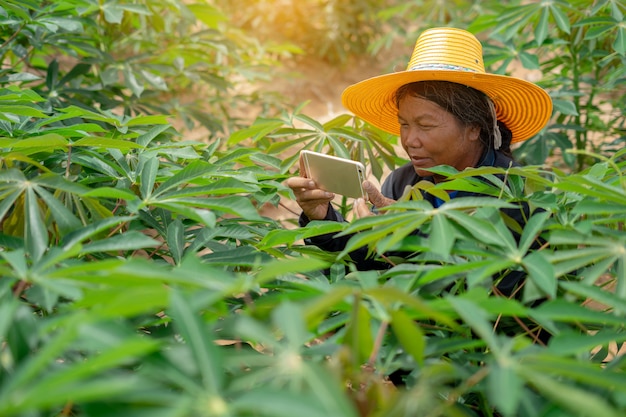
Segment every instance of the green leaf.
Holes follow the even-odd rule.
[[[7,113],[14,114],[20,116],[33,117],[44,118],[48,117],[47,115],[38,109],[31,106],[19,105],[0,104],[0,113]]]
[[[185,6],[196,16],[195,17],[203,23],[209,28],[213,29],[217,29],[219,23],[227,20],[228,18],[216,8],[210,5],[206,4],[190,4]]]
[[[570,22],[568,16],[556,5],[551,5],[550,10],[555,21],[560,30],[568,34],[570,33]]]
[[[504,416],[516,416],[524,393],[523,388],[523,380],[516,374],[516,368],[512,365],[512,361],[503,361],[503,363],[496,363],[489,367],[489,374],[487,380],[488,386],[487,386],[489,398],[496,408],[501,411]]]
[[[281,120],[267,119],[258,119],[248,128],[242,129],[231,134],[230,138],[228,140],[228,145],[231,146],[235,145],[248,138],[252,137],[256,140],[265,136],[284,125],[284,124]]]
[[[72,143],[72,146],[79,147],[93,147],[111,149],[118,149],[123,151],[127,151],[131,149],[138,149],[142,148],[142,146],[130,141],[126,140],[120,140],[107,138],[97,137],[87,137],[78,140]]]
[[[145,157],[140,160],[140,180],[141,178],[140,189],[141,195],[144,200],[149,199],[152,195],[159,167],[159,160],[155,155]]]
[[[130,66],[125,66],[123,70],[124,78],[125,82],[125,86],[132,91],[132,92],[138,99],[142,94],[145,89],[144,85],[138,81],[134,71]]]
[[[25,228],[24,233],[25,241],[25,245],[28,254],[34,262],[39,260],[48,246],[48,231],[41,214],[38,202],[32,187],[28,187],[26,191],[25,203],[24,207],[25,213]]]
[[[456,236],[454,229],[447,218],[443,214],[439,213],[434,216],[432,222],[432,229],[429,238],[430,247],[431,251],[441,256],[445,257],[449,256],[451,250],[455,240]]]
[[[519,53],[520,62],[521,62],[524,68],[529,69],[541,69],[538,56],[534,54],[531,54],[523,51]]]
[[[391,317],[391,323],[393,331],[403,347],[413,358],[418,365],[423,365],[424,361],[424,353],[426,342],[423,331],[421,329],[406,313],[401,310],[390,310],[389,313]]]
[[[550,212],[538,212],[533,214],[524,227],[522,235],[519,244],[519,248],[521,252],[525,252],[529,250],[533,243],[539,236],[542,230],[545,223],[550,216]]]
[[[51,194],[44,190],[43,188],[39,187],[36,192],[47,205],[49,209],[49,212],[55,221],[61,236],[62,236],[83,226],[81,222],[72,211],[68,209],[65,205]]]
[[[620,314],[621,315],[626,314],[626,300],[612,293],[602,289],[594,285],[585,285],[574,282],[560,282],[559,285],[560,286],[567,291],[571,292],[580,296],[586,297],[605,305],[614,309],[616,314]]]
[[[338,310],[337,305],[344,300],[355,291],[352,287],[338,285],[334,285],[330,289],[328,293],[323,294],[307,303],[304,308],[304,318],[308,328],[312,329],[324,320],[331,312]]]
[[[523,259],[523,265],[528,273],[528,276],[543,293],[550,298],[556,297],[557,281],[552,264],[546,259],[540,251],[536,251],[531,253]]]
[[[237,415],[255,415],[278,417],[326,417],[330,416],[353,417],[357,416],[355,411],[347,413],[336,414],[340,410],[328,410],[326,407],[328,403],[328,397],[324,396],[318,397],[314,397],[306,394],[290,391],[272,389],[271,387],[260,387],[260,388],[246,391],[229,403],[231,408]],[[332,393],[335,395],[340,395],[341,389]]]
[[[329,266],[329,263],[323,260],[312,258],[307,258],[301,257],[294,259],[278,259],[269,263],[265,263],[261,265],[255,281],[260,284],[264,283],[270,280],[277,279],[284,275],[290,275],[298,273],[303,273],[317,270],[321,270]]]
[[[120,24],[122,20],[124,13],[124,8],[116,3],[106,3],[101,5],[101,9],[104,13],[104,15],[106,22],[116,24]]]
[[[209,165],[202,161],[194,161],[186,166],[164,182],[159,185],[158,189],[154,192],[154,197],[162,196],[166,192],[179,185],[190,182],[190,181],[204,176],[213,171],[213,168]],[[152,171],[158,169],[158,165],[151,168]],[[158,163],[158,159],[155,157],[150,158],[153,159]],[[156,176],[154,172],[153,176]]]
[[[84,197],[103,198],[107,198],[123,200],[132,201],[138,198],[133,192],[128,190],[108,187],[100,187],[81,194]]]
[[[550,339],[548,347],[550,352],[560,356],[564,356],[591,352],[595,347],[609,344],[613,342],[618,343],[626,341],[626,334],[607,330],[594,334],[583,334],[571,332],[563,332],[554,336]],[[623,389],[626,389],[625,385]]]
[[[312,338],[312,334],[308,332],[304,321],[302,308],[297,304],[290,302],[284,302],[272,311],[272,321],[275,325],[282,333],[287,340],[287,344],[286,348],[289,354],[298,354],[301,347]]]
[[[546,397],[550,399],[575,415],[593,417],[597,416],[618,417],[621,415],[603,398],[596,394],[586,389],[582,389],[567,383],[545,375],[542,371],[537,371],[520,367],[519,372],[523,376],[527,383],[534,387]]]
[[[136,139],[136,143],[142,147],[146,147],[157,137],[162,133],[171,128],[172,127],[168,124],[156,125],[158,126],[151,127],[149,131],[141,135]]]
[[[330,233],[335,233],[342,230],[345,225],[339,222],[317,221],[312,221],[305,228],[289,229],[274,229],[265,235],[261,241],[259,248],[263,250],[280,245],[286,244],[290,245],[301,239],[322,235]]]
[[[167,230],[167,244],[175,263],[179,264],[182,258],[185,243],[184,238],[184,228],[182,223],[178,218],[168,225]]]
[[[363,304],[358,293],[353,301],[350,318],[347,324],[343,338],[343,344],[347,346],[355,357],[354,359],[359,365],[367,362],[372,352],[374,345],[374,337],[372,333],[372,318],[368,310]]]
[[[111,217],[99,221],[95,221],[80,229],[66,235],[62,241],[63,247],[70,247],[78,243],[86,240],[98,234],[122,223],[131,221],[135,217],[131,216],[124,217]]]
[[[172,291],[170,313],[173,319],[173,323],[175,327],[180,333],[186,345],[189,352],[195,360],[194,367],[200,374],[202,379],[202,384],[207,394],[214,395],[218,395],[221,391],[224,379],[224,374],[221,366],[222,362],[221,355],[210,336],[211,332],[207,326],[200,319],[201,316],[192,310],[190,301],[186,298],[178,291]]]
[[[539,321],[548,321],[572,323],[578,323],[595,324],[619,326],[623,323],[623,317],[616,315],[607,313],[603,311],[592,310],[591,308],[575,303],[569,302],[563,299],[555,299],[543,303],[532,310],[531,315]]]
[[[373,298],[387,308],[391,309],[398,305],[403,305],[415,313],[415,319],[430,319],[438,321],[453,328],[457,327],[455,321],[448,314],[437,309],[428,304],[425,300],[396,288],[388,286],[384,287],[380,286],[379,287],[364,289],[363,293],[368,296]]]
[[[138,231],[127,231],[126,233],[120,234],[101,240],[97,240],[83,245],[81,251],[82,254],[101,252],[131,251],[153,247],[158,247],[161,243]]]
[[[623,57],[626,56],[626,27],[622,26],[617,27],[617,34],[614,41],[613,46],[614,50],[618,53]]]
[[[130,118],[125,121],[124,126],[130,127],[146,125],[150,126],[155,125],[165,125],[169,126],[168,121],[166,115],[141,115]]]
[[[547,7],[543,7],[541,11],[541,15],[539,21],[534,29],[534,33],[537,44],[540,46],[542,45],[546,38],[548,33],[548,19],[550,14]]]
[[[445,297],[459,315],[487,344],[497,358],[501,356],[499,344],[498,344],[488,317],[487,313],[473,302],[469,300],[458,297],[451,297]]]
[[[30,148],[45,149],[51,151],[57,148],[65,149],[68,145],[68,141],[60,135],[53,133],[37,136],[24,139],[12,144],[14,149],[32,149]]]
[[[578,116],[579,113],[575,105],[572,101],[557,99],[552,99],[553,104],[555,111],[556,111],[564,115],[571,116]]]
[[[6,381],[0,392],[0,414],[4,414],[3,409],[10,409],[21,405],[19,400],[20,396],[15,397],[15,393],[21,391],[34,384],[43,375],[50,364],[62,356],[62,353],[76,337],[76,322],[79,316],[73,316],[69,321],[65,321],[56,334],[52,335],[36,354],[28,356],[13,373],[10,380]]]

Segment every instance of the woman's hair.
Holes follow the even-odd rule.
[[[512,137],[511,133],[502,122],[496,120],[495,108],[491,99],[485,94],[480,91],[462,84],[445,81],[421,81],[403,85],[396,92],[395,99],[397,107],[403,98],[410,96],[419,97],[434,102],[451,114],[464,126],[478,126],[480,130],[480,141],[486,149],[493,148],[498,149],[511,158],[510,146]]]

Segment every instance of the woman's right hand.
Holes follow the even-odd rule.
[[[303,211],[306,216],[311,220],[323,220],[326,216],[329,208],[329,204],[334,197],[334,194],[320,189],[312,179],[308,178],[302,158],[300,158],[300,176],[296,177],[292,177],[286,180],[286,185],[292,189],[296,198],[296,201]]]

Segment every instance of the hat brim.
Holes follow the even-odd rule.
[[[524,141],[534,136],[545,126],[552,114],[552,102],[550,96],[538,86],[523,79],[503,75],[447,70],[412,70],[377,76],[357,83],[346,88],[342,95],[342,104],[357,116],[382,130],[396,135],[400,134],[395,97],[396,90],[405,84],[421,81],[449,81],[469,86],[483,92],[491,98],[495,105],[497,118],[511,130],[513,143]]]

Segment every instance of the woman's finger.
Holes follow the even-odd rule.
[[[362,185],[365,191],[368,195],[369,201],[377,208],[385,207],[393,203],[395,201],[386,197],[373,185],[368,181],[364,181]]]
[[[362,218],[373,215],[369,208],[366,201],[362,198],[357,198],[359,199],[356,199],[353,205],[353,210],[357,218]]]

